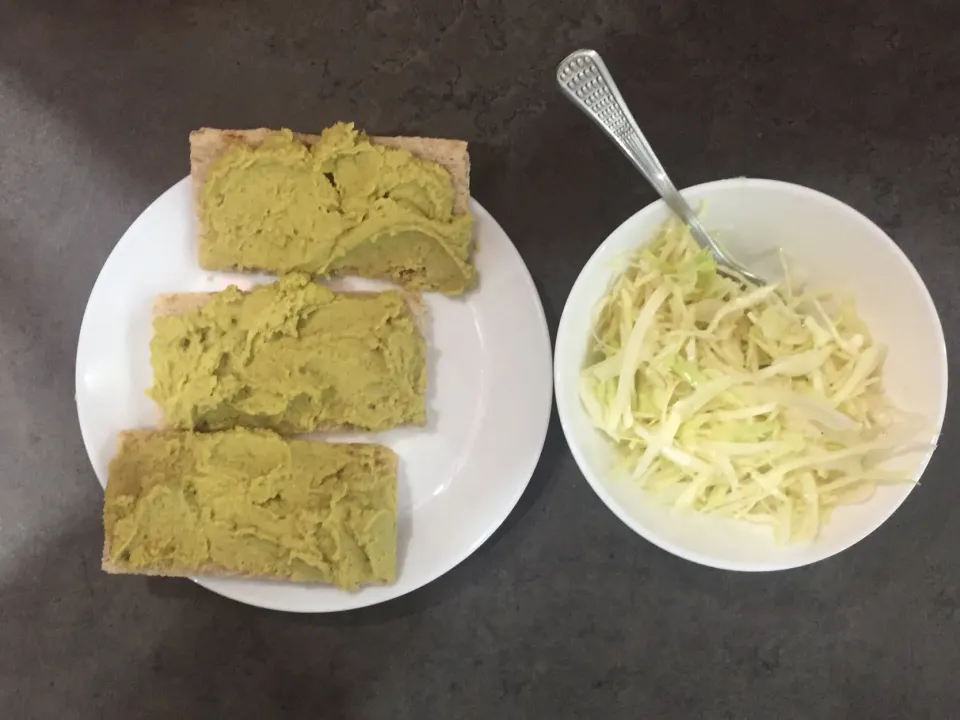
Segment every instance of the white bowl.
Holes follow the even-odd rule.
[[[928,421],[926,438],[940,435],[947,395],[947,364],[945,342],[937,312],[924,283],[908,259],[882,230],[848,205],[814,190],[788,183],[754,179],[733,179],[707,183],[682,191],[692,205],[701,207],[706,228],[716,233],[734,256],[769,279],[779,276],[776,249],[783,248],[792,275],[809,287],[850,293],[874,337],[888,347],[882,380],[893,403],[901,409],[922,414]],[[624,257],[651,239],[670,214],[668,208],[659,200],[630,217],[601,244],[580,274],[568,298],[560,322],[555,352],[555,390],[563,431],[581,471],[602,501],[635,532],[670,553],[707,566],[740,571],[767,571],[797,567],[830,557],[866,537],[887,519],[914,488],[913,482],[883,487],[864,503],[837,508],[812,543],[776,545],[769,529],[744,522],[674,511],[612,470],[613,449],[590,424],[577,395],[577,377],[582,366],[596,306],[613,277],[622,270]],[[909,475],[918,480],[933,452],[911,458]]]

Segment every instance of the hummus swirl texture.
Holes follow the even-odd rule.
[[[105,564],[129,572],[142,571],[176,575],[224,573],[334,584],[346,588],[395,580],[396,532],[396,456],[384,446],[356,444],[331,444],[284,439],[270,432],[239,429],[220,433],[201,434],[170,431],[144,431],[125,433],[110,466],[103,515],[106,540]]]
[[[404,293],[397,291],[377,293],[336,293],[299,273],[243,293],[234,286],[213,295],[205,304],[181,314],[155,317],[150,352],[154,381],[148,393],[162,409],[165,425],[175,429],[218,430],[238,426],[273,429],[280,432],[295,433],[342,427],[382,430],[402,424],[425,423],[426,346]]]
[[[459,294],[473,287],[476,273],[471,261],[472,218],[468,213],[454,214],[454,188],[449,172],[438,163],[421,160],[405,150],[377,145],[350,124],[339,123],[323,131],[318,142],[309,145],[297,140],[288,129],[272,133],[257,147],[235,141],[213,163],[198,194],[201,225],[200,264],[207,269],[253,269],[282,274],[299,270],[317,276],[349,275],[392,280],[409,288]]]

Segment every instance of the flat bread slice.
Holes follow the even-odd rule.
[[[396,578],[397,455],[387,447],[371,444],[327,443],[285,439],[271,432],[237,429],[215,434],[149,430],[121,432],[116,453],[110,464],[103,511],[104,529],[103,569],[108,573],[183,577],[212,576],[330,583],[346,589],[391,582]]]
[[[198,263],[205,269],[223,271],[248,270],[282,274],[300,270],[320,277],[353,276],[389,280],[411,290],[459,295],[476,285],[469,189],[470,161],[466,141],[415,137],[368,137],[357,133],[349,124],[329,129],[336,140],[326,146],[337,160],[326,173],[330,186],[321,176],[310,183],[303,178],[320,171],[306,159],[301,160],[290,145],[318,143],[323,136],[262,128],[250,130],[199,129],[190,134],[191,185],[196,207]],[[404,151],[418,159],[437,164],[444,170],[418,166],[408,175],[399,175],[394,163],[408,163],[402,170],[410,170],[409,160],[385,159],[376,171],[351,151],[335,150],[339,141],[356,142],[360,153],[372,145]],[[357,187],[357,173],[383,172],[387,183],[370,196],[345,192],[344,187]],[[267,153],[269,174],[254,173],[256,151],[272,136],[273,143]],[[213,172],[217,162],[226,152],[239,146],[245,153],[238,164]],[[316,215],[304,210],[316,204]],[[357,203],[368,203],[361,215]],[[263,192],[252,183],[265,183]],[[452,212],[447,199],[452,189]],[[210,220],[215,212],[220,222]]]
[[[454,186],[455,196],[454,210],[458,213],[465,213],[469,210],[470,187],[470,161],[467,141],[451,139],[395,136],[391,137],[371,136],[371,140],[376,144],[392,148],[405,150],[422,159],[440,164],[449,172]],[[190,169],[191,181],[195,195],[199,192],[205,182],[209,167],[232,142],[242,142],[252,147],[258,147],[268,135],[277,131],[266,128],[242,130],[202,128],[190,133]],[[294,133],[296,139],[307,144],[312,144],[320,140],[318,134]]]
[[[154,382],[148,393],[159,407],[161,428],[206,431],[240,427],[265,428],[288,434],[345,429],[379,431],[402,425],[423,425],[426,421],[427,350],[422,328],[422,309],[418,298],[397,289],[380,292],[334,292],[299,273],[242,293],[236,286],[217,293],[177,293],[158,296],[153,309],[153,336],[150,347]]]

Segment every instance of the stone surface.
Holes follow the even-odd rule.
[[[391,604],[339,616],[287,616],[237,605],[186,582],[108,577],[99,572],[101,492],[82,448],[73,401],[73,353],[86,297],[113,244],[144,206],[187,172],[186,133],[197,126],[318,128],[343,117],[375,132],[457,136],[472,142],[474,193],[513,237],[541,291],[552,330],[579,269],[606,233],[654,196],[623,159],[553,88],[553,67],[578,45],[602,51],[660,156],[681,185],[736,175],[772,177],[814,186],[857,207],[887,229],[924,275],[941,313],[952,357],[957,349],[960,253],[956,226],[960,185],[960,53],[956,41],[960,6],[947,0],[902,2],[629,0],[294,2],[0,0],[0,716],[7,718],[797,718],[956,718],[960,692],[955,680],[960,612],[960,536],[955,443],[943,443],[921,487],[881,530],[843,555],[806,569],[773,575],[740,575],[704,569],[673,558],[637,538],[605,509],[582,479],[554,422],[532,486],[504,528],[474,556],[439,582]],[[951,413],[943,437],[953,439],[959,427]]]

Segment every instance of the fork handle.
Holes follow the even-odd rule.
[[[565,95],[601,128],[645,177],[665,202],[689,227],[698,244],[711,252],[720,262],[736,267],[736,263],[712,240],[701,224],[695,212],[674,186],[633,117],[600,55],[591,49],[582,49],[574,52],[561,62],[557,70],[557,81]]]

